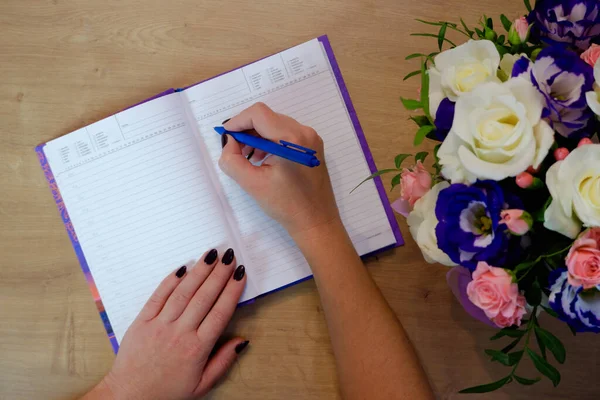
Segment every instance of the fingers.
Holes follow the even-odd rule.
[[[225,374],[231,367],[240,354],[247,346],[250,342],[242,338],[238,337],[228,341],[222,346],[216,352],[209,360],[202,375],[202,378],[195,392],[196,396],[204,396]]]
[[[237,182],[246,190],[249,191],[248,184],[257,182],[260,178],[259,174],[264,173],[264,168],[261,173],[261,168],[251,164],[243,153],[240,144],[234,139],[228,136],[227,142],[223,148],[221,156],[219,160],[219,166],[224,173]]]
[[[198,289],[208,277],[218,261],[218,253],[216,249],[213,249],[203,254],[203,255],[193,268],[188,271],[186,276],[171,294],[159,315],[160,319],[167,322],[171,322],[179,318]]]
[[[223,289],[232,276],[235,264],[235,258],[233,249],[228,249],[209,275],[190,300],[177,323],[185,330],[192,329],[197,329],[200,324],[217,300]]]
[[[245,287],[246,281],[245,267],[241,264],[235,271],[232,277],[230,278],[215,304],[210,310],[198,328],[198,334],[201,339],[207,341],[212,346],[224,330],[229,322],[235,310]]]
[[[292,141],[296,135],[297,127],[301,126],[299,123],[291,118],[276,113],[263,103],[258,102],[254,104],[237,115],[224,124],[225,129],[232,131],[242,131],[254,129],[263,137],[276,142],[282,139]]]
[[[170,274],[162,281],[148,300],[138,315],[138,319],[146,321],[153,319],[160,313],[171,295],[181,282],[186,272],[187,268],[183,266]]]

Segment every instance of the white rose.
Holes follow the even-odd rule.
[[[437,184],[415,203],[413,210],[410,213],[407,220],[411,234],[421,250],[425,259],[429,263],[433,263],[437,262],[449,266],[453,266],[457,265],[438,247],[435,229],[438,223],[435,213],[435,209],[438,197],[440,191],[450,186],[448,182],[444,181]]]
[[[594,79],[595,77],[594,91],[586,92],[586,99],[588,105],[594,113],[600,116],[600,61],[596,61],[594,68]]]
[[[480,83],[493,81],[498,83],[497,73],[500,61],[500,56],[493,42],[486,40],[471,40],[457,47],[445,51],[437,55],[434,59],[434,65],[428,70],[429,78],[429,92],[430,114],[435,117],[439,105],[444,98],[448,98],[454,102],[462,95],[471,91]]]
[[[452,129],[438,151],[443,175],[454,183],[459,182],[474,182],[478,179],[490,179],[498,181],[509,177],[513,177],[524,171],[530,166],[537,168],[542,163],[554,141],[554,131],[541,117],[544,100],[540,93],[534,88],[530,82],[522,78],[513,78],[504,83],[485,83],[480,85],[471,92],[460,97],[457,101]]]
[[[600,144],[590,144],[574,149],[563,161],[559,161],[551,166],[546,175],[546,182],[552,198],[552,202],[546,210],[544,226],[549,229],[560,233],[573,239],[581,232],[582,224],[586,227],[600,227]]]
[[[518,54],[514,55],[507,53],[503,55],[499,65],[500,70],[505,74],[506,78],[502,80],[507,80],[512,76],[512,72],[514,65],[522,56],[527,58],[526,54]]]

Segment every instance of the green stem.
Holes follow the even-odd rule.
[[[523,352],[524,352],[520,359],[515,365],[512,370],[510,374],[511,377],[513,377],[515,372],[519,365],[521,361],[522,360],[528,346],[532,331],[533,331],[536,323],[536,314],[538,306],[534,306],[531,317],[528,322],[527,327],[527,332],[524,345],[523,348]]]
[[[525,271],[516,281],[517,283],[521,281],[539,262],[546,258],[550,258],[563,253],[570,249],[572,245],[571,243],[570,245],[563,249],[554,253],[545,255],[540,255],[531,266],[531,267],[526,270]]]

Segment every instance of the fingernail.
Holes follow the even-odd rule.
[[[187,268],[186,266],[181,266],[176,272],[176,277],[179,278],[183,277],[183,276],[186,272]]]
[[[255,151],[255,149],[252,149],[250,153],[248,154],[246,158],[249,160],[250,160],[253,155]]]
[[[228,135],[226,134],[222,134],[221,136],[221,140],[222,148],[224,148],[227,143],[228,139]]]
[[[205,257],[204,262],[209,265],[214,263],[218,256],[218,251],[215,249],[211,249]]]
[[[234,256],[234,250],[230,248],[229,247],[225,253],[222,259],[222,263],[226,265],[228,265],[232,263]]]
[[[244,265],[239,265],[241,266],[238,266],[234,273],[233,278],[237,281],[241,281],[245,274],[245,269]]]
[[[237,345],[236,344],[235,350],[236,354],[240,354],[247,346],[249,344],[249,340],[245,340],[247,341],[242,342]]]
[[[229,118],[225,120],[222,122],[223,125],[228,122],[231,118]]]

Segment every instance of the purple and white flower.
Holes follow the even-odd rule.
[[[592,90],[594,81],[592,68],[574,53],[557,46],[542,49],[534,63],[524,57],[516,61],[512,73],[512,77],[523,77],[529,80],[545,98],[545,106],[541,117],[550,120],[553,128],[561,135],[565,137],[573,136],[578,137],[590,136],[593,114],[587,106],[585,94]]]
[[[511,236],[506,226],[501,220],[501,211],[508,208],[520,206],[514,198],[510,207],[506,202],[504,192],[496,181],[479,181],[470,186],[462,184],[452,184],[447,188],[440,191],[435,209],[435,213],[438,221],[435,231],[439,248],[450,257],[452,261],[468,268],[473,271],[479,261],[485,261],[494,265],[504,265],[519,252],[518,240]]]
[[[549,284],[550,288],[549,305],[558,315],[561,320],[565,322],[578,332],[591,332],[600,333],[600,291],[594,290],[590,290],[584,291],[582,287],[575,287],[570,285],[568,281],[568,274],[567,269],[563,268],[552,272],[549,279]]]
[[[596,0],[537,0],[534,8],[527,18],[529,23],[533,24],[531,32],[534,39],[544,39],[552,42],[569,44],[583,51],[589,47],[591,42],[597,39],[600,34],[600,3]]]

